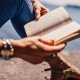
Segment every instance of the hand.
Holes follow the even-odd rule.
[[[44,61],[51,56],[51,54],[59,52],[65,47],[65,44],[60,45],[56,46],[51,46],[54,44],[54,40],[49,41],[45,40],[40,37],[27,37],[29,38],[25,38],[20,40],[13,41],[14,51],[15,49],[14,54],[14,56],[17,57],[19,57],[25,60],[30,62],[31,63],[36,64],[40,63]]]
[[[31,0],[31,2],[32,2],[35,13],[36,19],[37,21],[40,17],[40,16],[44,15],[49,12],[49,9],[48,9],[44,6],[37,0]]]

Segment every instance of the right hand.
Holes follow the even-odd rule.
[[[47,8],[37,0],[31,0],[33,7],[35,12],[36,20],[39,20],[41,16],[42,16],[48,13],[49,11],[49,9]]]
[[[26,37],[28,38],[24,38],[20,40],[15,40],[13,41],[14,51],[14,56],[17,57],[21,58],[31,63],[36,64],[40,63],[44,61],[51,56],[51,54],[59,52],[65,47],[65,44],[63,44],[56,46],[51,46],[55,43],[54,42],[53,40],[49,41],[45,40],[40,37]]]

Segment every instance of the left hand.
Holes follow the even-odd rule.
[[[31,0],[35,13],[36,19],[37,20],[41,19],[40,18],[40,16],[42,16],[49,12],[49,9],[44,6],[37,0]]]
[[[33,64],[38,64],[44,61],[50,57],[53,53],[57,53],[61,51],[65,46],[65,44],[63,44],[55,46],[52,44],[54,44],[54,40],[48,40],[50,41],[46,40],[45,40],[38,36],[33,36],[35,37],[27,37],[20,40],[14,40],[12,44],[14,48],[14,57],[22,58],[23,59]]]

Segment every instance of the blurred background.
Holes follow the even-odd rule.
[[[80,0],[39,0],[42,4],[51,10],[53,10],[61,6],[65,6],[64,7],[67,11],[71,17],[73,21],[75,21],[79,23],[80,25]],[[3,26],[0,30],[0,38],[7,38],[20,39],[19,35],[18,35],[12,26],[11,22],[9,20],[7,23],[3,25]],[[74,40],[70,42],[68,42],[66,48],[63,50],[67,51],[71,51],[80,50],[80,39],[75,39],[77,40]]]

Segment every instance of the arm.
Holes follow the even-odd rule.
[[[62,50],[65,46],[65,44],[64,44],[57,46],[50,46],[55,42],[53,41],[48,41],[44,40],[40,37],[27,37],[29,38],[25,38],[20,40],[14,40],[12,43],[12,44],[14,48],[14,55],[12,56],[17,57],[18,57],[30,62],[30,63],[37,64],[42,62],[46,60],[52,53],[56,53]],[[3,45],[3,41],[1,39],[0,41],[0,49],[1,49]]]

